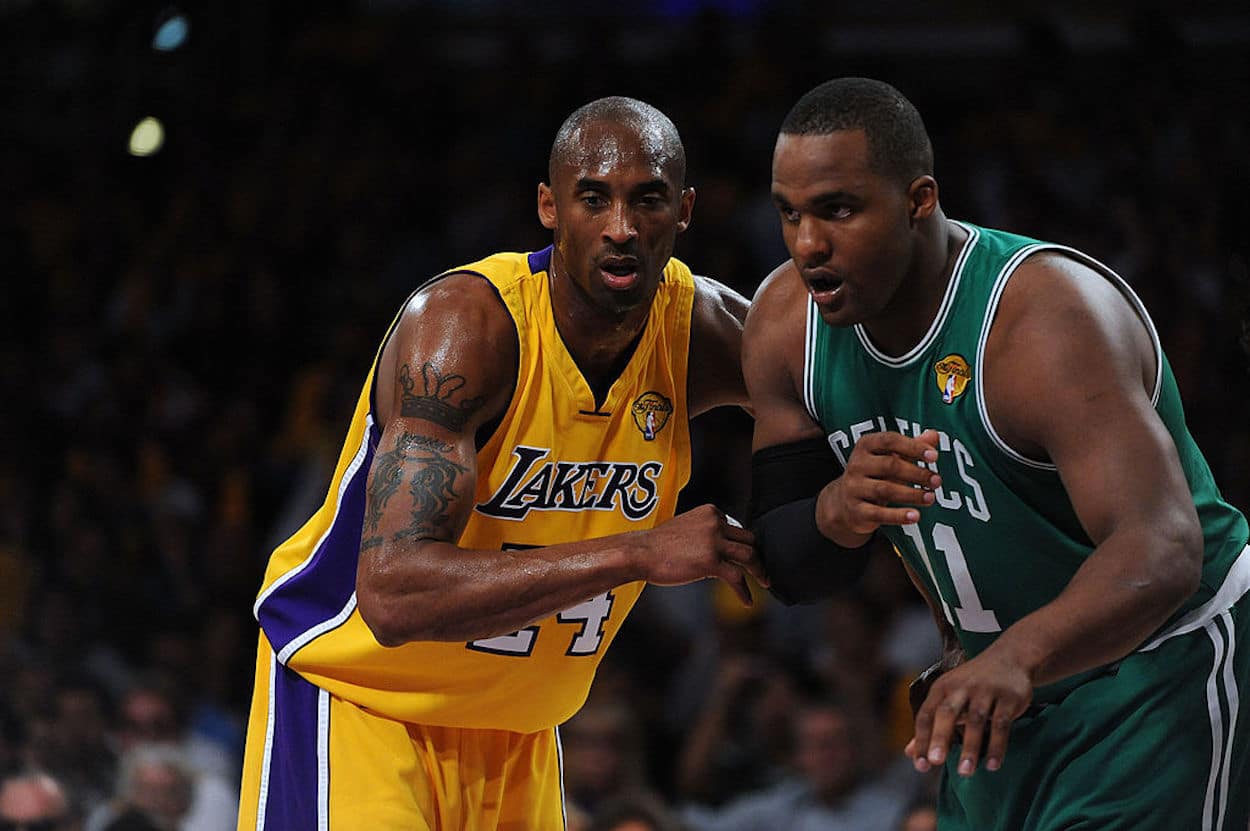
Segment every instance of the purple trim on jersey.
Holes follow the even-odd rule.
[[[273,699],[274,730],[271,753],[265,814],[264,831],[282,831],[286,829],[314,829],[318,827],[319,774],[318,745],[318,698],[321,691],[290,669],[277,664],[274,680]]]
[[[553,250],[553,246],[549,246],[541,250],[530,253],[527,258],[528,265],[532,274],[548,270],[550,266],[550,262]]]
[[[369,446],[363,461],[353,474],[344,491],[330,530],[315,551],[311,559],[301,571],[276,589],[259,607],[258,619],[276,654],[280,654],[293,639],[336,616],[344,609],[354,592],[365,506],[367,480],[374,452],[374,443],[366,436]]]

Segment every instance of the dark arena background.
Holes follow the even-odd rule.
[[[663,109],[682,131],[697,199],[692,229],[677,240],[677,256],[748,295],[785,254],[769,190],[771,148],[782,116],[802,91],[834,75],[872,75],[896,85],[918,105],[933,137],[942,199],[947,215],[1080,247],[1120,271],[1147,302],[1177,375],[1191,427],[1228,501],[1250,509],[1247,209],[1250,186],[1250,12],[1237,3],[873,3],[653,0],[614,4],[391,0],[351,3],[241,2],[172,5],[118,0],[0,1],[0,199],[4,284],[0,313],[0,772],[35,766],[60,778],[76,799],[81,827],[94,831],[150,784],[121,776],[120,760],[153,740],[178,747],[170,769],[194,787],[172,816],[186,829],[231,828],[257,632],[250,610],[268,552],[320,503],[363,377],[397,305],[425,277],[496,251],[538,249],[549,242],[534,209],[554,130],[577,105],[610,93],[638,97]],[[906,682],[937,654],[930,618],[895,563],[878,562],[855,593],[791,610],[763,598],[746,611],[711,584],[647,592],[606,659],[586,709],[562,730],[573,827],[614,828],[605,817],[624,801],[652,812],[655,828],[733,827],[725,807],[786,777],[831,769],[894,793],[895,815],[857,827],[902,829],[905,809],[926,804],[933,784],[905,765]],[[697,467],[685,503],[712,501],[741,513],[747,493],[748,417],[722,412],[696,422]],[[853,729],[823,734],[800,714],[806,691],[832,688]]]

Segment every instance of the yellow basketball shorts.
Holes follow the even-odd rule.
[[[383,718],[321,689],[277,662],[262,632],[244,761],[238,831],[333,831],[448,831],[452,829],[514,831],[565,831],[559,735],[555,729],[526,734],[505,731],[416,725]]]

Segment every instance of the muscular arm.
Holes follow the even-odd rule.
[[[747,317],[743,342],[743,370],[755,417],[752,451],[824,436],[824,432],[807,411],[801,393],[805,324],[806,289],[788,261],[773,271],[762,283],[753,300],[751,310]]]
[[[937,681],[919,716],[912,752],[920,769],[942,762],[955,718],[967,708],[960,773],[973,773],[987,724],[991,730],[985,761],[991,770],[1001,764],[1010,725],[1030,702],[1033,688],[1117,660],[1139,645],[1196,589],[1201,567],[1202,537],[1193,502],[1171,437],[1155,412],[1149,396],[1155,382],[1155,357],[1144,325],[1110,283],[1082,265],[1056,254],[1028,260],[1008,284],[987,345],[987,409],[997,430],[1008,444],[1028,457],[1054,462],[1078,517],[1095,548],[1058,597],[1008,628],[982,653]]]
[[[1003,299],[1003,319],[993,327],[988,356],[1004,356],[988,380],[990,414],[1008,442],[1027,455],[1050,459],[1057,467],[1077,515],[1096,548],[1058,598],[1004,632],[997,642],[1024,664],[1036,686],[1121,658],[1143,641],[1197,588],[1202,558],[1202,537],[1193,501],[1173,442],[1149,398],[1155,383],[1155,357],[1144,325],[1111,284],[1077,263],[1057,255],[1027,263],[1009,284]],[[1009,344],[1045,345],[1041,348],[1012,348]]]
[[[695,275],[695,295],[692,313],[688,382],[688,410],[692,417],[718,406],[736,405],[751,411],[743,377],[741,356],[744,323],[748,312],[748,301],[734,290],[709,278]]]
[[[517,342],[511,319],[487,282],[473,275],[453,275],[436,283],[413,298],[381,357],[377,379],[377,410],[383,432],[369,476],[357,579],[358,609],[380,644],[392,646],[415,640],[471,640],[510,632],[623,583],[638,579],[674,584],[715,576],[727,580],[743,596],[749,597],[742,569],[756,570],[748,532],[728,527],[720,513],[708,508],[694,510],[651,530],[520,551],[470,550],[455,545],[473,508],[476,482],[476,431],[506,410],[516,382]]]

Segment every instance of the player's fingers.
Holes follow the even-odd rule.
[[[719,571],[719,576],[736,594],[745,606],[753,606],[753,600],[743,571],[734,565],[725,562]]]
[[[985,768],[990,771],[996,771],[1001,767],[1007,748],[1011,728],[1015,719],[1015,714],[1008,708],[1000,703],[995,709],[991,719],[991,729],[989,741],[985,755]]]
[[[936,500],[933,491],[908,485],[895,483],[883,480],[869,480],[864,482],[858,490],[863,496],[865,501],[879,505],[887,505],[892,504],[926,506],[932,504]]]
[[[923,753],[919,750],[919,746],[914,736],[907,744],[904,749],[904,754],[911,759],[914,767],[917,771],[923,773],[928,771],[931,767]]]
[[[893,508],[869,504],[862,504],[856,510],[851,522],[852,528],[858,532],[868,533],[880,526],[898,526],[914,524],[920,520],[920,512],[915,508],[905,507]]]
[[[980,754],[993,705],[993,699],[987,696],[977,696],[971,700],[960,719],[963,726],[963,740],[957,772],[962,776],[970,776],[975,772],[980,758]]]
[[[929,694],[916,713],[914,721],[914,733],[909,745],[914,767],[921,772],[926,772],[930,767],[927,758],[927,753],[933,727],[934,715],[938,701],[931,688]]]
[[[723,529],[724,536],[731,541],[744,544],[751,547],[754,543],[754,534],[750,530],[743,527],[735,522],[729,522],[732,518],[727,516],[727,522]]]
[[[856,451],[878,455],[896,455],[914,461],[936,461],[938,457],[936,446],[936,436],[932,441],[910,438],[896,432],[865,433],[856,443]]]
[[[742,569],[750,574],[766,588],[770,585],[764,566],[752,544],[728,543],[722,547],[721,553],[722,559]]]
[[[894,455],[881,455],[871,454],[848,463],[847,472],[852,476],[864,479],[878,479],[898,482],[930,489],[940,486],[941,479],[933,470],[910,459]]]
[[[954,690],[951,694],[943,698],[934,710],[932,729],[929,736],[926,757],[932,765],[941,765],[945,760],[955,728],[957,720],[963,712],[967,696],[960,690]]]

